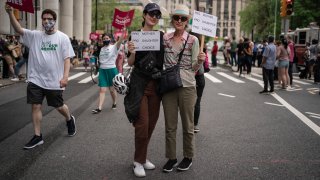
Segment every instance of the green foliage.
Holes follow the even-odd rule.
[[[270,35],[274,33],[275,19],[275,1],[277,0],[249,0],[248,5],[243,11],[239,12],[239,14],[241,18],[240,24],[241,26],[241,30],[245,32],[246,34],[250,34],[254,29],[254,40],[261,40]],[[276,24],[277,28],[276,29],[278,34],[280,31],[280,22],[279,17],[277,17],[276,18]],[[279,12],[278,7],[277,10],[277,16],[278,16]],[[279,8],[279,3],[278,6]]]
[[[276,24],[276,35],[279,35],[281,30],[280,6],[281,0],[248,0],[248,5],[243,11],[239,12],[241,19],[240,23],[241,27],[241,30],[245,32],[246,34],[250,34],[254,28],[254,40],[258,39],[262,39],[271,34],[274,34],[274,27]],[[320,8],[315,0],[294,0],[294,14],[287,18],[290,18],[290,29],[295,29],[298,27],[302,28],[308,26],[310,22],[318,22],[318,26],[320,23]],[[277,9],[276,7],[277,2]]]
[[[310,22],[317,22],[319,26],[320,24],[320,10],[319,1],[311,0],[295,0],[294,3],[294,14],[291,18],[291,29],[306,27],[308,26]]]
[[[128,4],[124,3],[119,3],[119,0],[97,0],[98,4],[97,5],[97,20],[96,22],[96,0],[92,0],[92,31],[95,31],[96,29],[95,27],[97,22],[97,26],[97,30],[106,30],[106,26],[109,25],[109,27],[111,26],[113,19],[114,9],[116,8],[122,11],[126,11],[130,10]],[[137,29],[141,28],[142,16],[142,12],[138,10],[135,9],[134,18],[134,19],[130,27],[128,27],[129,31],[131,29]],[[114,33],[114,27],[112,27],[112,33],[113,31]],[[111,29],[108,29],[109,33],[111,32]]]

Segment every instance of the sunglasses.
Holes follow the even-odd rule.
[[[151,17],[155,17],[157,19],[161,19],[161,12],[157,11],[151,11],[147,13],[149,14],[148,15]]]
[[[173,15],[172,18],[173,20],[178,21],[179,21],[180,18],[181,22],[184,22],[188,20],[188,17],[176,15]]]

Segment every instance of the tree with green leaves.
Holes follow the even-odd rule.
[[[130,9],[129,5],[125,3],[122,3],[118,0],[97,0],[97,17],[96,16],[96,0],[92,0],[92,31],[99,30],[105,30],[107,26],[111,27],[112,21],[113,21],[114,9],[116,8],[122,11],[129,11]],[[134,18],[130,27],[128,27],[128,30],[135,30],[141,28],[142,16],[142,12],[136,9],[135,8]],[[113,32],[114,32],[114,27],[112,27],[112,31],[109,29],[108,33]],[[98,22],[97,23],[97,29],[95,29],[96,24],[94,23]],[[96,22],[96,17],[97,19],[97,21]]]
[[[253,32],[254,40],[260,40],[265,38],[269,35],[273,35],[275,30],[276,36],[280,34],[281,28],[281,21],[280,12],[281,0],[247,0],[248,4],[246,8],[239,13],[241,18],[240,22],[241,30],[248,35]],[[306,27],[312,22],[318,22],[318,26],[320,23],[320,8],[317,3],[313,0],[294,0],[293,14],[289,17],[290,21],[290,29],[294,30],[294,29],[298,28]]]

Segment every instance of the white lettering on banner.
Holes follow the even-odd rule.
[[[21,6],[23,5],[22,0],[7,0],[7,2],[17,4]]]
[[[217,17],[212,15],[197,11],[194,11],[193,15],[192,26],[192,32],[193,32],[207,36],[214,37],[216,36],[217,18]]]
[[[160,32],[158,31],[135,31],[131,32],[131,41],[134,42],[135,46],[135,51],[155,51],[160,50]]]

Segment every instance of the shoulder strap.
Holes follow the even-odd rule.
[[[179,54],[179,57],[178,64],[180,64],[181,59],[185,48],[189,37],[189,32],[186,40],[186,42],[185,40],[184,46],[182,50]]]

